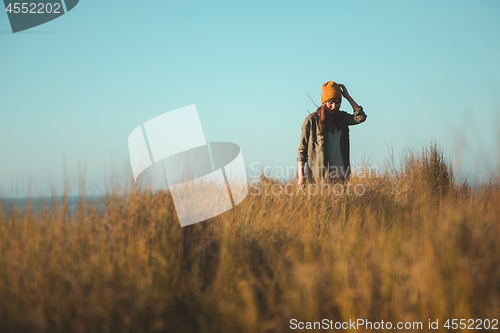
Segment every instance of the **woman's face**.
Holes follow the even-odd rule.
[[[325,102],[326,109],[331,113],[337,112],[339,110],[341,103],[341,99],[337,98],[333,98]]]

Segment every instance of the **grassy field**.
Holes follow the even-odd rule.
[[[334,194],[302,195],[291,181],[287,191],[293,195],[265,195],[265,188],[274,185],[274,192],[286,184],[262,177],[259,187],[261,194],[254,188],[244,201],[234,209],[204,222],[181,228],[169,193],[148,193],[133,189],[125,196],[112,195],[104,197],[105,211],[83,197],[75,210],[71,212],[66,202],[43,205],[40,211],[27,207],[11,210],[6,220],[4,205],[0,204],[0,332],[290,332],[290,321],[311,322],[327,319],[336,322],[363,319],[373,322],[422,322],[425,332],[429,321],[439,320],[439,331],[448,331],[442,326],[447,319],[500,319],[500,192],[499,177],[477,190],[455,179],[447,161],[438,147],[431,145],[417,153],[407,151],[402,165],[383,174],[351,178],[352,184],[363,184],[363,195]],[[371,331],[365,327],[357,331]]]

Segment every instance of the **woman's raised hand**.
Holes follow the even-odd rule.
[[[339,84],[339,86],[341,90],[342,94],[344,98],[348,98],[349,96],[349,94],[344,84]]]

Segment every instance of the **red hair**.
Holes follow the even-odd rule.
[[[327,129],[331,127],[333,123],[338,130],[340,126],[335,122],[338,111],[336,111],[333,115],[328,112],[325,108],[325,107],[324,103],[313,113],[318,119],[320,132],[317,134],[323,135]]]

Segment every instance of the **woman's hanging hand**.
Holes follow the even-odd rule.
[[[299,177],[297,185],[299,189],[303,189],[305,184],[305,177],[303,176],[299,176]]]
[[[297,185],[299,189],[303,189],[304,187],[305,181],[304,168],[305,162],[301,161],[299,161],[298,164],[298,169],[299,167],[298,174],[298,180]]]

